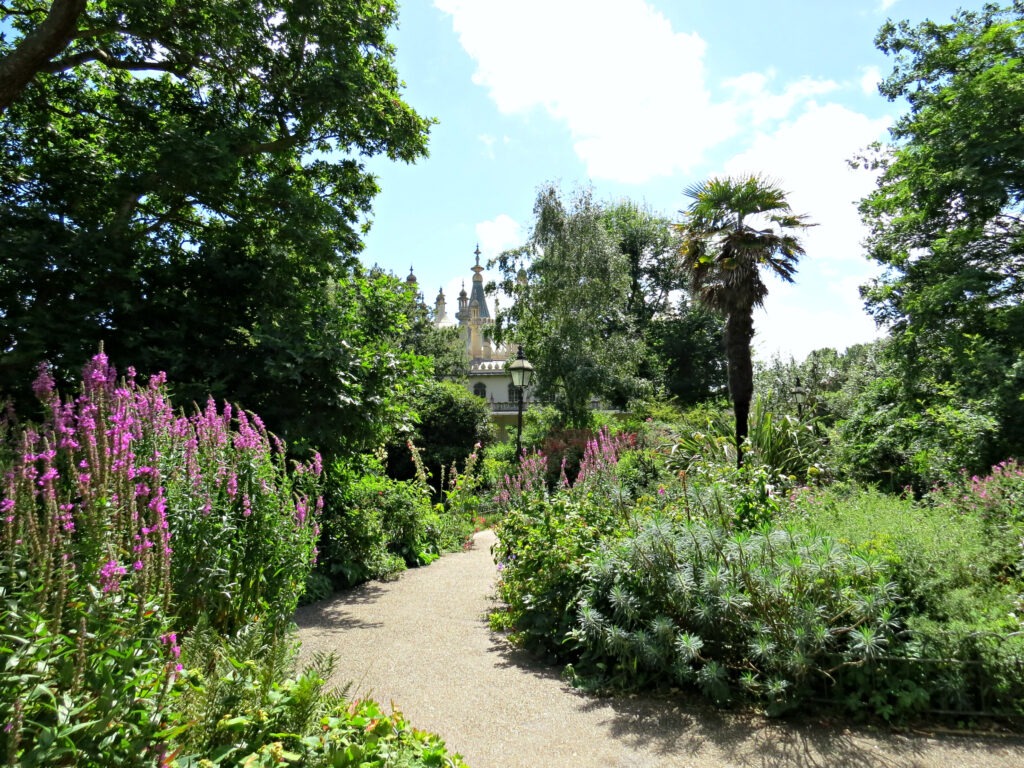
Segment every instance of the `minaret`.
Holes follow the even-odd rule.
[[[441,325],[447,321],[446,308],[446,302],[442,286],[439,291],[435,300],[434,319],[434,325]]]

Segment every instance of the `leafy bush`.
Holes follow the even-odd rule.
[[[824,688],[837,666],[873,659],[890,645],[899,620],[895,589],[883,561],[864,552],[851,552],[833,540],[792,529],[766,529],[756,532],[732,532],[701,521],[689,522],[655,518],[645,522],[634,535],[604,545],[588,562],[574,635],[584,650],[577,671],[600,670],[605,681],[630,687],[662,681],[694,686],[720,704],[742,694],[764,703],[769,712],[780,712]]]
[[[0,732],[0,757],[6,765],[25,767],[59,765],[152,766],[163,752],[161,734],[168,714],[168,700],[176,675],[170,619],[163,604],[150,601],[136,591],[139,587],[122,582],[116,591],[103,592],[98,584],[87,584],[73,577],[63,581],[59,597],[42,590],[38,584],[19,589],[10,587],[10,572],[4,568],[0,599],[5,604],[0,614],[0,719],[6,725]],[[54,611],[60,608],[60,620],[55,620]]]
[[[965,475],[956,484],[932,491],[931,498],[934,502],[980,521],[984,526],[994,561],[993,567],[999,571],[1000,576],[1021,579],[1024,575],[1024,466],[1015,460],[1009,460],[992,467],[990,474],[982,477],[975,475],[968,480]]]
[[[175,710],[163,735],[170,741],[177,766],[255,767],[294,764],[310,768],[346,766],[463,766],[460,756],[448,753],[440,737],[411,728],[399,713],[387,714],[372,700],[350,701],[341,694],[324,688],[333,666],[332,658],[319,656],[305,669],[297,671],[297,644],[292,640],[281,640],[254,623],[229,640],[209,631],[199,632],[184,643],[181,658],[184,663],[183,679],[186,683],[175,702]]]
[[[773,414],[766,406],[765,401],[759,398],[754,401],[749,420],[748,442],[744,450],[745,464],[764,467],[774,474],[803,481],[820,476],[825,471],[822,465],[823,445],[811,424],[803,423],[794,416]],[[726,410],[707,412],[703,425],[680,436],[672,450],[673,466],[680,470],[691,470],[697,463],[733,466],[736,462],[735,427],[732,414]]]
[[[497,497],[503,513],[497,529],[498,541],[494,552],[500,574],[498,591],[506,606],[504,613],[493,618],[495,625],[516,628],[515,638],[525,646],[548,655],[563,658],[572,653],[565,641],[572,622],[574,607],[583,583],[583,566],[588,555],[606,537],[615,537],[628,523],[627,500],[620,495],[602,492],[603,486],[618,486],[615,472],[618,456],[618,443],[602,432],[600,437],[589,442],[575,486],[565,479],[560,491],[550,496],[547,485],[547,456],[537,453],[523,457],[519,475],[505,478]]]
[[[490,409],[484,400],[471,394],[463,385],[453,382],[439,382],[431,381],[426,383],[413,400],[412,407],[418,414],[419,420],[412,438],[421,454],[428,481],[434,490],[435,498],[439,498],[444,486],[443,478],[453,466],[461,467],[478,446],[490,444],[494,437],[494,428],[490,418]],[[389,476],[404,480],[415,480],[418,470],[405,441],[388,446],[387,470]]]
[[[993,442],[996,425],[990,402],[969,399],[950,385],[931,383],[919,392],[906,392],[907,383],[901,377],[883,374],[868,383],[857,393],[848,418],[839,423],[836,432],[836,457],[841,469],[852,479],[875,483],[892,492],[910,487],[920,496],[937,484],[954,482],[961,470],[980,471],[989,445]]]
[[[874,552],[890,563],[901,593],[914,615],[941,622],[964,622],[979,627],[985,614],[1002,621],[1013,606],[1014,592],[1003,578],[994,578],[1002,572],[999,553],[1005,550],[1005,543],[992,535],[978,516],[960,512],[943,502],[943,495],[938,492],[928,504],[884,494],[869,488],[854,485],[819,489],[802,489],[794,493],[792,514],[800,517],[802,525],[808,530],[827,530],[842,542]]]
[[[537,454],[524,459],[521,475],[505,479],[498,500],[508,508],[498,530],[499,592],[507,607],[491,619],[525,646],[568,663],[577,683],[630,689],[651,686],[692,687],[717,702],[753,701],[772,714],[826,700],[852,714],[899,720],[926,712],[1024,714],[1024,582],[1021,577],[1021,497],[1024,474],[1014,462],[998,466],[989,478],[965,478],[959,486],[937,489],[922,503],[855,486],[793,487],[760,463],[739,469],[701,460],[676,473],[652,472],[653,486],[635,482],[636,471],[649,457],[641,450],[612,451],[596,440],[577,482],[547,491],[545,457]]]
[[[409,482],[386,477],[381,456],[362,456],[357,462],[337,460],[328,471],[325,510],[321,519],[322,531],[318,572],[328,578],[335,587],[344,588],[372,579],[388,578],[408,567],[427,564],[444,552],[460,549],[473,529],[473,521],[460,510],[447,511],[440,505],[431,505],[432,490],[428,487],[414,446],[410,443],[408,448],[416,459],[417,477]]]

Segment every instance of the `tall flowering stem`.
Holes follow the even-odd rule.
[[[176,414],[169,400],[163,373],[140,385],[133,370],[122,382],[102,352],[85,367],[80,396],[62,401],[44,367],[33,387],[48,413],[42,426],[8,438],[4,454],[14,459],[3,470],[0,504],[0,583],[10,592],[38,591],[45,615],[58,631],[70,589],[86,595],[90,584],[98,595],[131,595],[140,616],[157,608],[162,614],[176,616],[179,629],[187,629],[204,616],[217,628],[230,632],[256,616],[285,621],[295,606],[314,557],[318,529],[320,458],[286,471],[284,454],[256,416],[211,403],[191,417]]]
[[[582,459],[580,463],[580,470],[575,482],[576,486],[585,486],[614,478],[616,466],[622,453],[627,450],[635,447],[636,435],[631,433],[623,433],[613,436],[609,432],[605,426],[592,438],[588,442]]]
[[[506,474],[498,486],[495,501],[502,510],[506,511],[528,505],[533,500],[543,499],[546,494],[546,485],[545,476],[548,458],[543,453],[535,451],[532,455],[524,452],[519,465],[519,473],[513,476]]]

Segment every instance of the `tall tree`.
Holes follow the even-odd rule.
[[[626,309],[640,330],[644,330],[654,318],[670,309],[673,295],[686,286],[686,276],[676,256],[678,245],[671,221],[667,218],[659,216],[629,200],[623,200],[606,207],[603,216],[604,223],[620,252],[625,258],[630,283]]]
[[[625,310],[645,344],[646,352],[639,361],[638,375],[683,405],[693,404],[716,396],[725,386],[725,365],[721,322],[714,314],[695,306],[690,299],[687,273],[678,257],[679,238],[670,219],[653,213],[628,199],[606,206],[603,216],[604,223],[625,260],[630,285]]]
[[[536,369],[534,388],[540,396],[552,398],[566,427],[587,427],[591,421],[589,406],[592,396],[608,397],[630,392],[637,385],[636,370],[643,348],[627,309],[631,282],[625,257],[605,225],[603,208],[593,200],[590,190],[579,190],[565,203],[556,187],[549,185],[540,189],[534,208],[534,227],[527,245],[502,254],[497,261],[504,275],[503,290],[515,297],[515,304],[500,313],[496,327],[498,340],[520,343]]]
[[[690,273],[694,295],[708,308],[726,316],[725,339],[729,389],[734,408],[738,467],[743,463],[742,445],[747,435],[750,405],[753,393],[753,371],[750,345],[754,335],[753,310],[762,304],[769,291],[761,276],[764,269],[785,281],[792,282],[797,262],[805,252],[796,234],[811,225],[806,216],[793,213],[780,187],[758,175],[732,178],[713,178],[687,189],[686,193],[693,201],[684,212],[679,228],[682,239],[680,252],[683,264]]]
[[[1024,450],[1024,296],[1024,132],[1020,129],[1024,107],[1024,2],[1005,7],[987,3],[980,11],[960,12],[948,23],[887,23],[880,31],[875,45],[894,58],[894,70],[879,88],[889,100],[906,100],[910,109],[892,127],[892,146],[878,148],[866,161],[881,169],[877,189],[861,203],[862,218],[870,228],[868,255],[887,268],[884,275],[862,290],[869,309],[880,323],[889,326],[893,342],[890,348],[904,391],[902,397],[928,409],[934,402],[933,393],[959,392],[958,397],[995,415],[998,424],[980,455],[991,463]]]
[[[17,91],[0,119],[0,375],[0,389],[8,395],[26,391],[36,362],[45,358],[70,375],[103,343],[116,360],[147,370],[167,370],[183,397],[228,396],[266,412],[273,430],[358,446],[369,440],[375,413],[383,424],[401,411],[387,403],[397,388],[392,375],[417,364],[396,346],[409,316],[398,286],[362,270],[356,258],[377,183],[362,161],[378,153],[409,162],[425,154],[429,123],[404,103],[387,30],[398,20],[394,1],[329,0],[301,2],[87,0],[66,32],[50,35],[47,3],[10,0],[1,5],[0,76]],[[26,80],[25,56],[43,36],[49,42]]]

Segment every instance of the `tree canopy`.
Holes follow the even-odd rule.
[[[548,184],[539,191],[534,208],[534,228],[525,246],[502,254],[497,261],[504,275],[503,289],[515,297],[515,303],[499,315],[496,332],[500,341],[520,343],[536,369],[533,386],[539,397],[552,399],[567,427],[584,427],[590,424],[589,402],[593,396],[610,397],[632,389],[642,348],[626,306],[630,295],[630,274],[625,256],[605,226],[603,209],[586,189],[579,189],[565,202],[557,188]]]
[[[48,358],[58,374],[74,372],[102,340],[114,358],[147,370],[166,369],[188,397],[229,396],[264,412],[275,431],[320,437],[329,425],[338,440],[360,442],[401,376],[418,365],[394,345],[412,312],[397,281],[366,273],[355,259],[377,184],[362,159],[379,154],[407,162],[425,154],[429,123],[404,102],[387,31],[397,21],[396,3],[349,0],[244,2],[123,0],[40,3],[10,0],[0,7],[8,31],[0,41],[0,77],[6,108],[0,119],[0,390],[15,396],[26,389],[36,363]],[[64,32],[53,35],[54,14],[63,8]],[[44,57],[37,54],[41,39],[49,39]]]
[[[1024,319],[1024,137],[1019,120],[1024,107],[1024,5],[1015,2],[1010,8],[987,4],[981,10],[960,12],[949,23],[886,23],[875,43],[894,59],[894,70],[879,88],[890,100],[906,99],[910,110],[893,125],[891,146],[878,148],[867,160],[882,169],[877,189],[861,203],[862,216],[870,229],[868,255],[887,268],[885,274],[863,290],[868,307],[879,322],[891,328],[892,350],[907,401],[917,401],[920,407],[955,407],[959,401],[995,414],[999,427],[992,432],[980,461],[993,462],[1024,450]]]
[[[656,214],[629,200],[621,200],[604,206],[603,222],[624,260],[629,279],[629,290],[624,311],[644,343],[644,352],[638,362],[638,376],[681,405],[697,403],[721,393],[725,385],[725,364],[721,319],[692,302],[687,272],[679,256],[679,237],[670,218]]]

